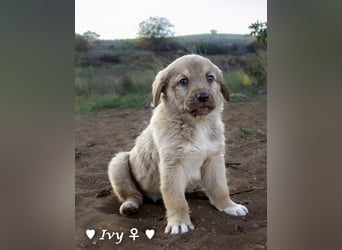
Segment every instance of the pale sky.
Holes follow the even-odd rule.
[[[248,26],[255,21],[267,22],[267,0],[163,0],[75,0],[75,32],[81,34],[89,30],[95,32],[100,35],[100,39],[114,39],[137,38],[139,23],[153,16],[166,17],[174,26],[175,36],[184,35],[210,33],[210,30],[215,29],[218,33],[241,34],[249,34]]]

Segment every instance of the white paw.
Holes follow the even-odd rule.
[[[165,230],[165,233],[170,233],[171,231],[171,234],[185,233],[189,231],[189,229],[194,229],[194,227],[191,222],[187,224],[182,223],[184,224],[178,225],[179,224],[174,225],[168,224]]]
[[[244,216],[248,214],[248,210],[245,206],[238,204],[234,203],[233,205],[224,209],[224,212],[230,215],[235,216]]]
[[[136,202],[129,200],[128,200],[123,203],[122,204],[120,207],[120,213],[124,215],[127,215],[132,214],[137,212],[139,208],[139,206]]]

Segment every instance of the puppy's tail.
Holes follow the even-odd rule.
[[[129,159],[129,152],[120,152],[113,157],[109,164],[108,171],[108,175],[114,192],[120,201],[123,202],[120,208],[120,214],[126,215],[137,212],[139,207],[143,202],[143,196],[137,187],[131,173]]]

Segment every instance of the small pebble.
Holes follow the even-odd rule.
[[[259,249],[265,249],[265,246],[263,245],[256,244],[255,247]]]
[[[259,225],[255,223],[251,226],[254,228],[259,228]]]

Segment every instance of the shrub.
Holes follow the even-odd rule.
[[[237,54],[239,51],[239,47],[236,43],[230,44],[223,44],[212,42],[197,42],[195,43],[188,43],[185,45],[186,49],[187,52],[205,55],[213,55],[228,54],[232,55],[233,54]]]
[[[255,39],[252,39],[246,42],[246,49],[248,53],[257,53],[258,50],[264,50],[266,49],[265,45],[260,42],[256,41],[258,40],[254,38]]]
[[[121,62],[119,57],[118,55],[104,54],[105,55],[101,55],[98,60],[102,62],[109,63],[119,63]]]
[[[253,84],[253,82],[250,76],[243,71],[241,70],[237,70],[239,71],[233,71],[228,73],[224,73],[224,76],[225,80],[232,89],[234,92],[238,92],[242,91],[245,86],[249,86]]]
[[[230,94],[232,102],[238,101],[259,100],[265,100],[266,94],[265,86],[261,86],[256,83],[252,77],[242,70],[237,71],[227,72],[224,73],[224,78],[228,87]]]
[[[250,53],[242,57],[241,65],[247,74],[253,77],[256,84],[260,86],[265,85],[266,85],[267,77],[267,64],[266,66],[267,59],[266,52],[262,50],[260,50],[256,53]]]
[[[136,42],[137,47],[140,49],[158,52],[174,51],[179,50],[186,50],[184,46],[182,45],[177,41],[171,38],[138,38]]]
[[[82,35],[76,34],[75,35],[75,50],[77,51],[84,52],[88,52],[89,50],[89,46],[88,42]]]
[[[134,85],[132,80],[128,75],[124,75],[119,78],[119,83],[122,87],[122,94],[128,93],[133,91],[134,89]]]

